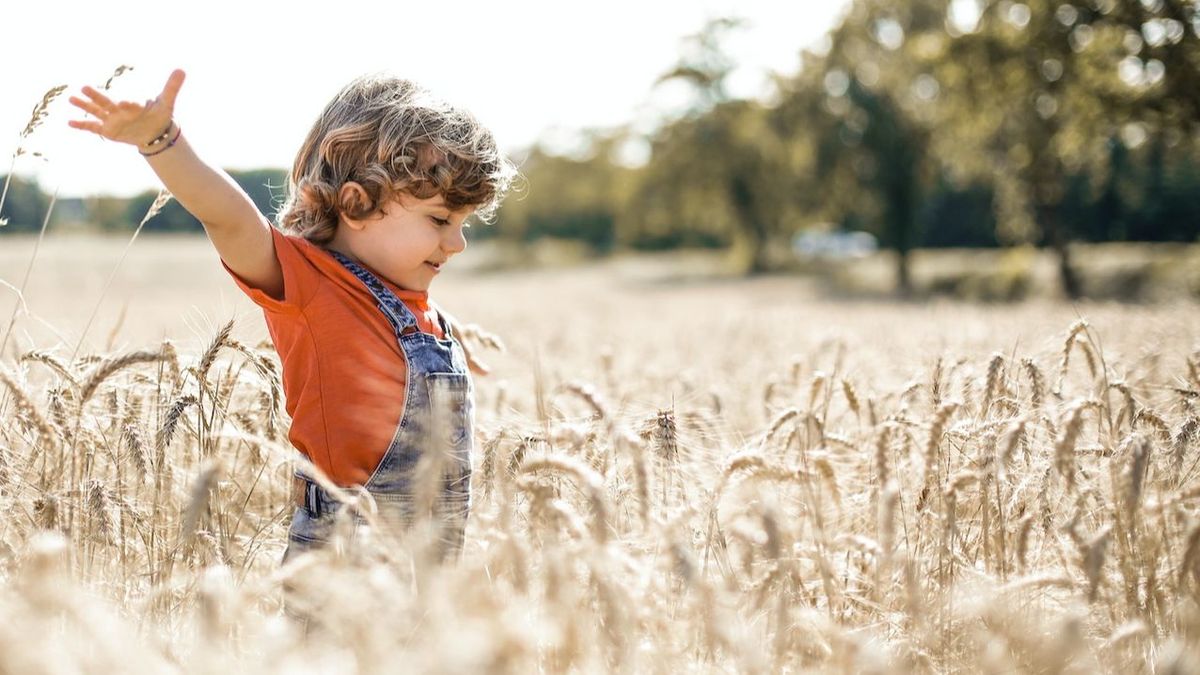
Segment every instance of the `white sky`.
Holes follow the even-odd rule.
[[[847,0],[610,0],[589,4],[545,0],[422,2],[359,0],[320,3],[213,0],[184,3],[141,0],[6,2],[0,13],[8,62],[3,75],[4,102],[0,107],[0,157],[10,157],[34,105],[52,85],[68,84],[71,93],[86,83],[101,85],[120,63],[135,67],[114,84],[113,96],[142,100],[156,95],[174,66],[188,71],[175,113],[191,143],[208,161],[226,168],[286,167],[319,110],[344,83],[365,72],[387,71],[418,81],[442,97],[466,107],[492,129],[503,149],[517,150],[541,138],[566,142],[574,130],[650,121],[672,102],[668,90],[652,94],[653,80],[676,62],[681,38],[697,31],[708,17],[734,15],[747,19],[747,27],[729,39],[728,49],[740,65],[730,83],[735,96],[762,96],[769,71],[792,73],[798,67],[800,50],[818,42],[842,13]],[[65,126],[76,114],[64,95],[51,108],[51,115],[25,144],[28,150],[43,152],[48,159],[18,158],[17,174],[37,174],[44,189],[68,196],[102,193],[125,195],[156,186],[158,181],[131,147],[112,144]]]

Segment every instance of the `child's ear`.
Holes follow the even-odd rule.
[[[375,204],[361,184],[351,181],[343,184],[338,193],[338,211],[343,221],[353,229],[362,229],[365,225],[365,217],[373,211]]]

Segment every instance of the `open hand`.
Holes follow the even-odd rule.
[[[103,93],[89,86],[84,86],[81,91],[88,99],[71,96],[69,102],[92,116],[95,120],[69,120],[68,125],[74,128],[92,132],[106,139],[139,146],[147,145],[171,126],[176,98],[185,78],[185,72],[177,69],[171,73],[160,95],[143,103],[128,101],[114,102]]]

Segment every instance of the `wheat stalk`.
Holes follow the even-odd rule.
[[[125,65],[123,64],[118,66],[106,81],[102,87],[102,89],[106,91],[110,90],[112,85],[115,80],[125,74],[125,73],[134,70],[133,66]]]
[[[1061,394],[1062,387],[1068,372],[1070,358],[1073,346],[1077,343],[1078,336],[1086,330],[1090,326],[1086,321],[1081,319],[1073,323],[1069,329],[1064,340],[1059,371],[1059,380],[1056,389],[1056,393]]]
[[[87,403],[98,388],[103,382],[121,370],[136,364],[159,362],[163,357],[161,353],[156,351],[135,351],[106,359],[93,369],[80,387],[80,392],[78,404],[81,409]]]
[[[603,489],[603,480],[596,472],[574,459],[560,455],[548,455],[527,458],[521,463],[519,473],[523,475],[532,474],[538,471],[557,471],[572,477],[587,496],[593,511],[593,535],[599,544],[606,543],[608,535],[608,508]]]
[[[78,383],[74,375],[66,363],[48,351],[40,350],[36,350],[24,353],[19,360],[23,363],[28,362],[42,363],[57,373],[62,377],[73,387],[77,387]]]
[[[42,442],[48,446],[48,450],[54,455],[59,448],[59,434],[33,402],[29,394],[9,370],[0,363],[0,381],[9,391],[21,414],[30,420],[33,426],[37,431]]]
[[[1001,387],[1001,381],[1004,375],[1005,360],[1003,354],[997,353],[992,355],[987,371],[983,407],[986,411],[992,403],[993,398]]]
[[[1054,466],[1065,480],[1069,489],[1076,488],[1076,479],[1075,446],[1083,424],[1082,413],[1086,406],[1082,403],[1077,402],[1068,409],[1061,433],[1055,443]]]
[[[196,380],[202,383],[206,381],[207,375],[221,349],[230,345],[230,338],[234,322],[232,318],[220,328],[200,357],[196,370]]]

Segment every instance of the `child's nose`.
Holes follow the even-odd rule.
[[[459,253],[465,250],[467,244],[463,227],[461,225],[450,229],[450,231],[444,236],[442,246],[448,253],[455,254]]]

